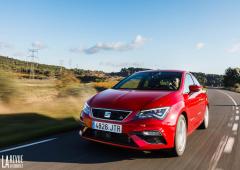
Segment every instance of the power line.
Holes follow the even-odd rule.
[[[37,57],[39,49],[29,49],[30,54],[29,58],[30,56],[30,78],[33,78],[34,80],[34,65],[36,60],[34,60],[38,58]]]

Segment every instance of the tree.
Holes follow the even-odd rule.
[[[234,68],[228,67],[230,68],[226,69],[224,77],[224,86],[227,87],[233,87],[237,84],[240,84],[240,68]]]

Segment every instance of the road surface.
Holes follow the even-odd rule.
[[[27,170],[62,170],[66,169],[91,170],[106,170],[110,169],[119,170],[127,169],[140,170],[166,170],[164,169],[175,170],[187,169],[192,170],[196,169],[209,170],[240,170],[240,137],[239,128],[240,94],[223,90],[213,89],[209,89],[208,91],[210,103],[210,124],[208,130],[198,130],[188,137],[187,147],[183,157],[174,157],[166,151],[157,151],[150,153],[145,153],[138,151],[131,150],[114,147],[101,144],[92,143],[79,138],[78,131],[74,131],[45,138],[6,148],[0,148],[0,155],[4,155],[4,159],[8,155],[23,155],[23,168]]]

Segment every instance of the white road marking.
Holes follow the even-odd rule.
[[[239,116],[235,116],[235,120],[238,121],[239,120]]]
[[[209,167],[208,169],[211,170],[215,170],[217,166],[219,160],[226,144],[228,140],[228,137],[227,136],[223,136],[220,142],[216,151],[212,157],[210,162]]]
[[[236,107],[236,110],[240,109],[238,108],[240,107]]]
[[[236,114],[239,114],[239,111],[237,109]]]
[[[231,153],[232,151],[233,146],[234,144],[235,138],[231,137],[229,137],[226,145],[224,149],[224,153]]]
[[[15,150],[28,147],[31,146],[43,143],[49,142],[58,139],[56,138],[51,138],[49,139],[43,140],[36,142],[32,143],[19,146],[7,149],[3,150],[0,151],[0,153],[2,153]]]
[[[226,93],[222,91],[218,90],[219,92],[224,94],[230,98],[234,104],[236,107],[237,105],[237,104],[235,100],[234,101],[233,97]]]
[[[238,129],[238,123],[234,123],[232,129],[232,131],[237,131]]]

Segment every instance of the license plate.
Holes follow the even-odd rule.
[[[92,128],[95,129],[105,131],[117,133],[122,133],[122,125],[107,123],[95,121],[93,121],[92,124]]]

